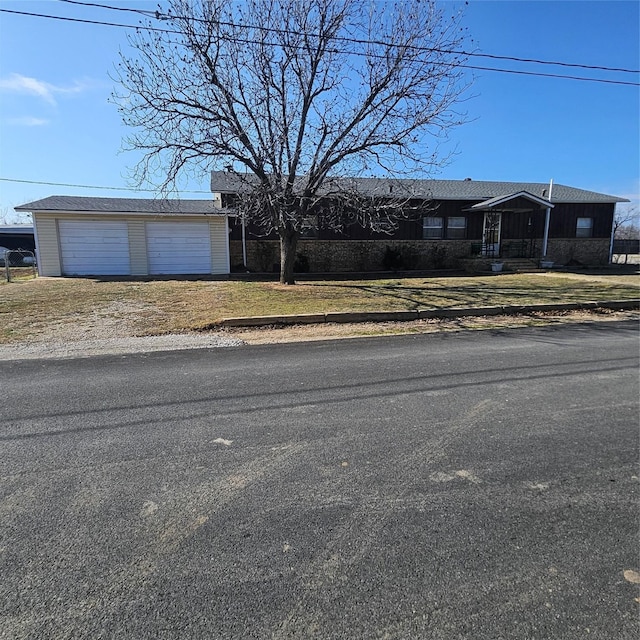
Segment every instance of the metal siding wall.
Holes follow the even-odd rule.
[[[131,275],[148,275],[148,270],[145,223],[144,220],[129,220],[128,225],[129,247],[131,271]]]
[[[56,218],[45,218],[34,212],[33,217],[35,235],[37,243],[38,265],[38,273],[42,276],[61,276],[61,265]]]
[[[230,270],[229,245],[229,236],[226,216],[210,219],[211,253],[211,274],[228,274]]]

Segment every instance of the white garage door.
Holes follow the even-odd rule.
[[[129,249],[127,223],[116,221],[97,221],[59,220],[58,225],[62,266],[62,273],[66,275],[130,275]]]
[[[208,223],[194,222],[147,222],[146,228],[148,265],[150,274],[208,274],[212,272],[210,229]]]

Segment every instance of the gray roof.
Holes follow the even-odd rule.
[[[74,196],[51,196],[46,198],[15,207],[15,211],[59,212],[137,213],[142,214],[201,214],[225,214],[226,212],[214,206],[213,199],[203,200],[120,198],[88,197]]]
[[[437,180],[374,178],[331,178],[324,192],[331,192],[331,184],[342,189],[355,190],[365,195],[378,196],[393,194],[398,196],[442,200],[482,201],[506,196],[525,191],[540,198],[548,198],[549,183],[504,182],[465,180]],[[605,203],[628,202],[625,198],[585,190],[554,183],[551,201],[555,203]],[[238,193],[246,189],[248,184],[256,181],[255,176],[219,171],[213,171],[211,175],[211,191],[221,193]]]

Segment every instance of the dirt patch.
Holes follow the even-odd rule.
[[[31,337],[29,342],[73,342],[100,339],[109,339],[126,338],[144,335],[144,326],[152,318],[157,321],[163,315],[162,311],[153,305],[142,302],[128,302],[114,301],[100,308],[90,311],[69,316],[62,320],[41,326]]]
[[[128,303],[116,303],[81,318],[83,322],[53,324],[33,335],[29,340],[0,346],[0,360],[82,357],[98,355],[136,353],[182,349],[196,349],[265,344],[393,335],[497,329],[576,323],[587,323],[623,320],[640,320],[640,311],[615,311],[603,309],[591,311],[541,312],[510,316],[481,316],[441,319],[428,319],[404,322],[356,323],[347,324],[327,323],[311,325],[276,326],[253,328],[239,328],[210,331],[171,333],[160,335],[136,335],[135,317],[129,321],[123,320],[121,314],[128,311],[157,313],[155,309],[136,305],[132,308]]]

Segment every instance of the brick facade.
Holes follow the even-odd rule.
[[[547,250],[548,256],[555,264],[562,265],[571,265],[576,264],[593,266],[604,265],[608,264],[609,260],[610,240],[602,238],[585,238],[581,239],[549,239]]]
[[[367,272],[398,270],[422,270],[455,269],[462,267],[461,260],[470,257],[473,242],[469,240],[300,240],[297,247],[298,261],[296,271],[316,273]],[[609,243],[606,239],[591,238],[587,239],[549,239],[548,257],[559,265],[571,264],[598,265],[607,264],[609,256]],[[275,273],[279,270],[280,255],[279,242],[275,240],[247,240],[247,268],[253,272]],[[234,240],[230,241],[231,268],[242,268],[242,242]]]

